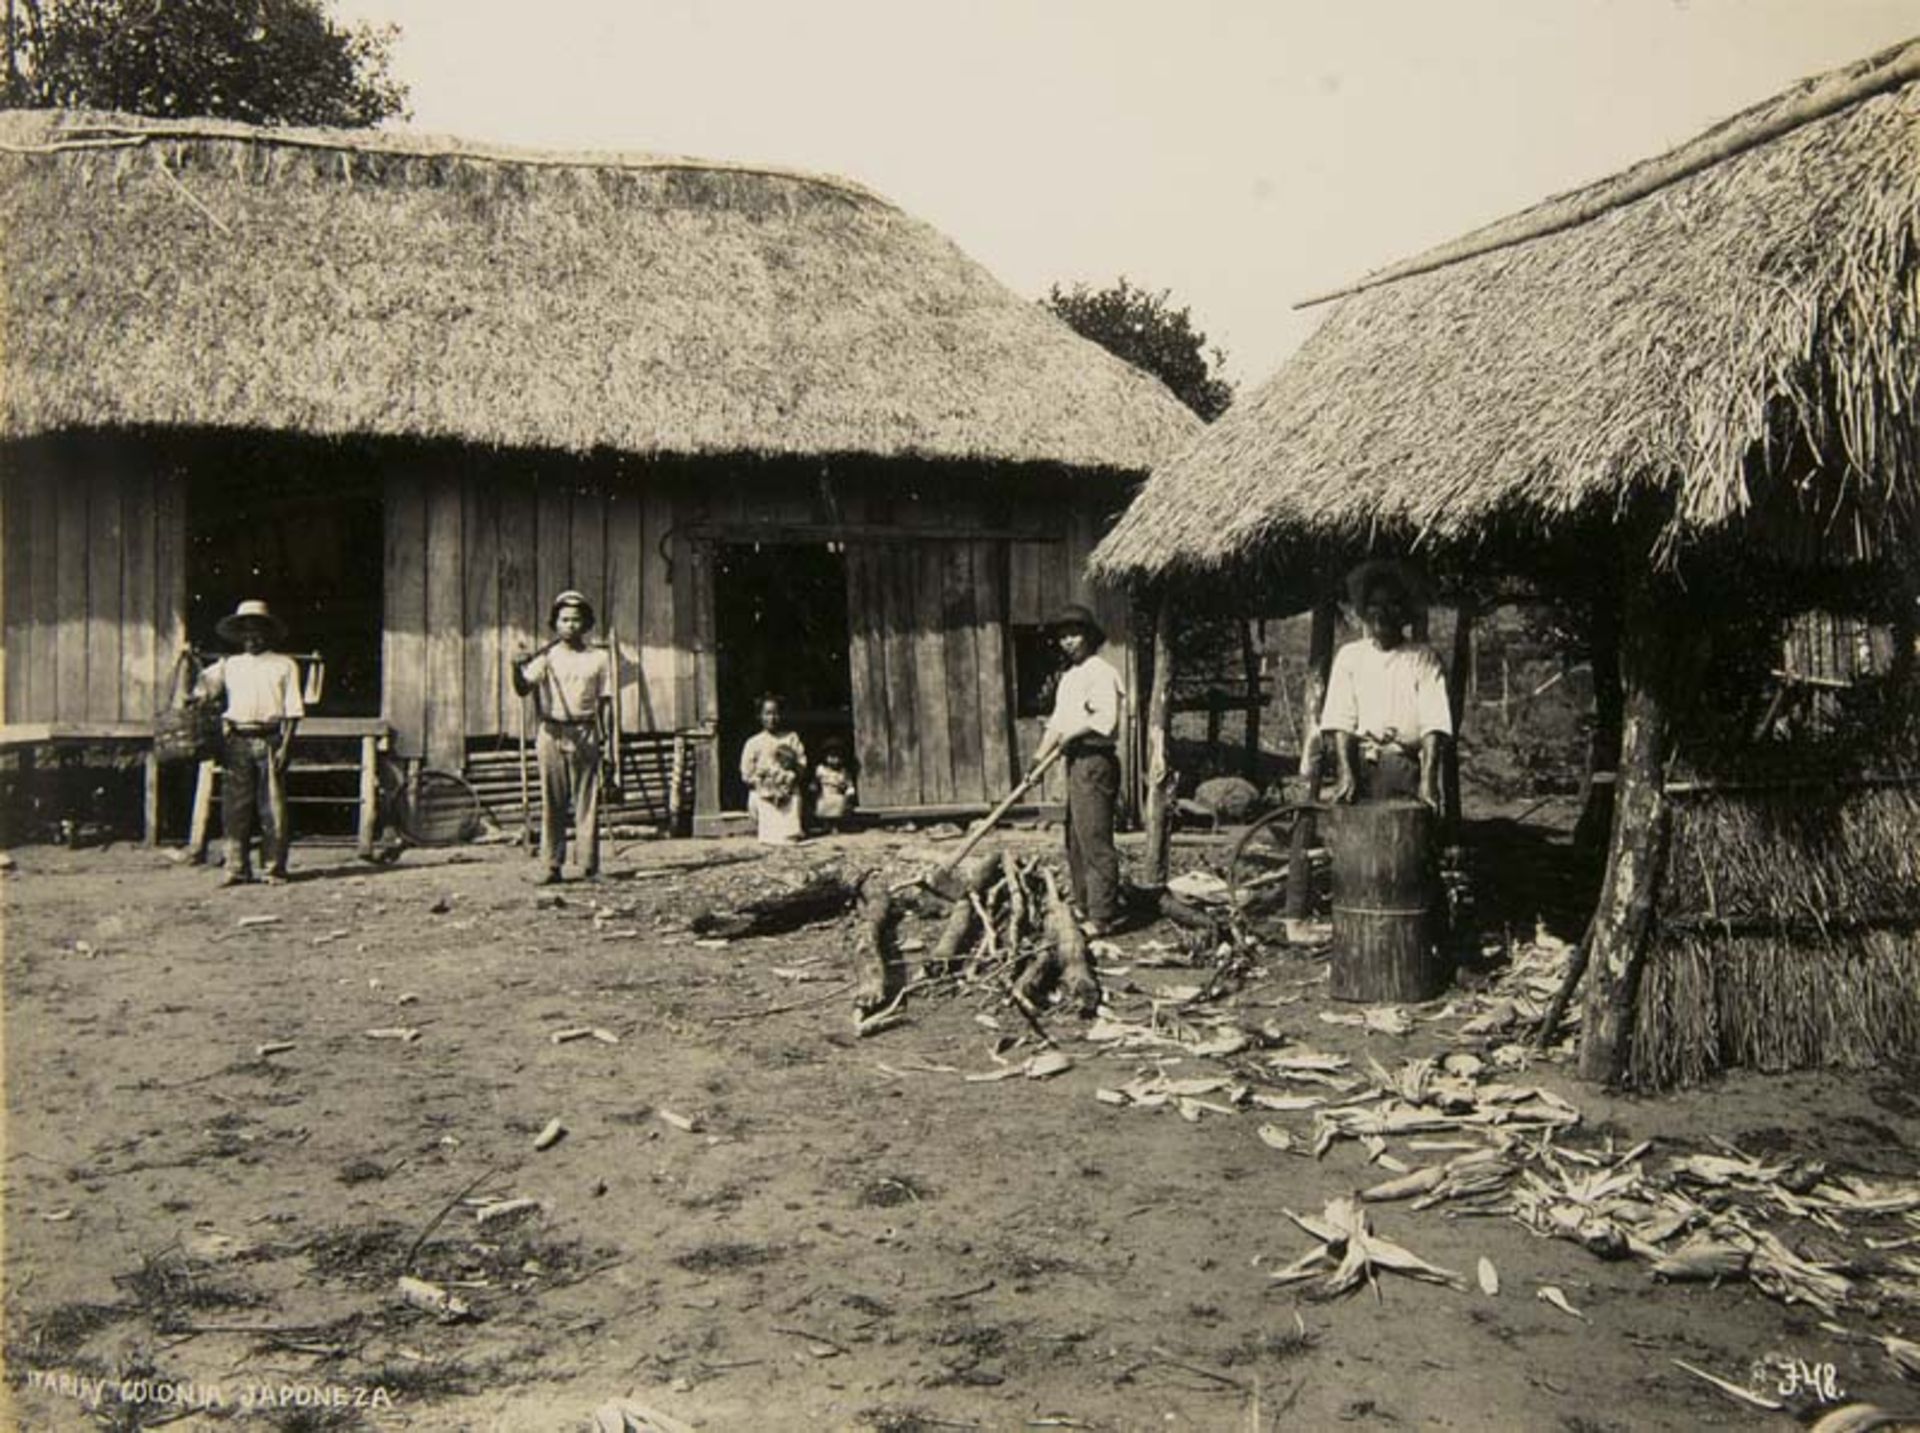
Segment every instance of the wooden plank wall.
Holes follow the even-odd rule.
[[[522,716],[507,673],[511,656],[545,640],[547,603],[568,587],[584,591],[621,643],[623,726],[630,732],[689,730],[718,718],[713,543],[779,523],[821,522],[808,493],[756,494],[746,486],[636,473],[588,477],[493,458],[467,467],[413,463],[387,480],[385,704],[399,754],[458,770],[471,742],[513,742]],[[902,503],[850,491],[842,513],[847,523],[897,522],[901,541],[858,540],[847,545],[851,680],[864,799],[869,807],[982,802],[1002,796],[1038,744],[1039,721],[1010,722],[1006,699],[1014,676],[1008,624],[1039,625],[1070,599],[1095,607],[1110,631],[1109,659],[1128,671],[1125,603],[1088,590],[1080,572],[1101,526],[1093,503],[1031,498],[1013,530],[1035,535],[1003,540],[985,535],[977,504],[966,495]],[[695,744],[698,809],[717,810],[719,753],[709,741]]]
[[[395,729],[395,752],[439,768],[460,770],[470,741],[515,742],[525,715],[509,676],[512,657],[546,641],[550,600],[564,589],[580,590],[595,606],[602,640],[610,628],[620,646],[622,723],[627,732],[670,731],[686,724],[673,684],[674,644],[660,635],[675,630],[674,584],[659,553],[659,540],[672,525],[673,503],[664,495],[582,481],[575,473],[545,474],[506,462],[433,464],[416,461],[390,471],[386,484],[384,714]],[[682,570],[680,580],[692,591],[692,573]]]
[[[107,440],[26,443],[9,451],[0,488],[0,546],[4,547],[4,579],[0,581],[0,630],[4,630],[4,718],[9,723],[142,723],[151,721],[185,637],[184,504],[178,477],[145,457],[137,445]]]
[[[1094,500],[1077,501],[1064,513],[1060,501],[1028,500],[1028,510],[1015,515],[1015,531],[1055,535],[1000,539],[981,537],[977,507],[964,496],[936,503],[925,499],[892,515],[902,528],[902,541],[850,543],[848,580],[856,747],[863,775],[863,800],[868,807],[987,802],[1004,794],[1037,747],[1043,724],[1039,719],[1010,722],[1009,702],[1014,674],[1009,625],[1041,626],[1068,600],[1091,606],[1109,633],[1107,656],[1126,677],[1131,667],[1125,599],[1090,589],[1082,576],[1086,557],[1104,529],[1105,514]],[[1042,799],[1064,801],[1064,777],[1051,774]],[[869,503],[852,521],[881,521],[879,508]]]
[[[1009,573],[1007,623],[1019,626],[1041,626],[1070,601],[1089,607],[1106,631],[1108,641],[1101,654],[1120,672],[1124,683],[1133,679],[1129,605],[1124,595],[1090,586],[1085,577],[1085,562],[1113,519],[1114,499],[1090,496],[1065,504],[1065,535],[1054,541],[1014,541],[1008,545]],[[1022,771],[1030,763],[1045,730],[1043,718],[1020,718],[1016,723],[1016,753]],[[1124,759],[1137,742],[1140,712],[1144,712],[1145,694],[1128,690],[1128,703],[1122,714],[1121,747]],[[1058,767],[1046,777],[1041,799],[1054,803],[1065,802],[1065,775]],[[1025,520],[1030,528],[1039,520],[1031,512]]]
[[[989,802],[1004,793],[1012,779],[1004,648],[1001,542],[930,538],[917,541],[854,543],[848,548],[850,636],[856,746],[862,773],[863,803],[869,807]]]

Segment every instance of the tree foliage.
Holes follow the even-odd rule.
[[[1044,303],[1078,333],[1130,363],[1160,378],[1170,390],[1202,419],[1210,422],[1226,411],[1234,399],[1233,385],[1220,374],[1226,358],[1218,347],[1208,347],[1206,335],[1193,326],[1189,308],[1173,306],[1168,291],[1153,292],[1133,285],[1123,275],[1115,284],[1097,290],[1077,282],[1069,291],[1053,284]]]
[[[341,25],[329,14],[331,0],[6,0],[7,93],[13,107],[103,109],[167,118],[212,117],[261,124],[365,127],[406,113],[407,87],[390,73],[391,48],[399,33],[395,26]]]

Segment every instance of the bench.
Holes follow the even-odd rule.
[[[381,718],[311,716],[303,718],[295,734],[288,770],[288,805],[352,806],[356,813],[356,848],[363,857],[372,856],[379,823],[378,762],[391,745],[391,727]],[[200,762],[196,784],[188,847],[189,858],[197,862],[205,859],[219,770],[217,760]],[[357,775],[355,791],[351,795],[295,793],[292,783],[301,775],[348,773]],[[301,759],[302,748],[322,745],[353,743],[358,752],[353,760],[322,758],[309,761]]]

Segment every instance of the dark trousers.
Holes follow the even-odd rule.
[[[286,875],[288,836],[287,809],[283,777],[275,763],[281,736],[249,734],[230,729],[226,734],[223,757],[224,774],[223,816],[227,849],[227,869],[234,874],[251,871],[250,848],[257,817],[261,838],[263,861],[271,874]]]
[[[541,852],[548,868],[559,872],[566,856],[568,822],[571,817],[584,871],[590,875],[598,874],[600,837],[598,809],[602,783],[602,747],[593,723],[567,723],[544,722],[535,741],[541,786]]]
[[[1118,915],[1119,863],[1114,841],[1115,810],[1119,787],[1119,761],[1113,749],[1072,752],[1067,755],[1067,796],[1066,849],[1072,901],[1093,922],[1112,922]]]

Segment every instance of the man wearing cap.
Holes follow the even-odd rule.
[[[535,653],[516,657],[512,665],[512,682],[518,695],[533,692],[538,726],[536,744],[541,790],[541,853],[546,865],[540,884],[555,884],[562,879],[569,815],[580,845],[584,876],[591,881],[599,876],[598,802],[600,797],[602,752],[598,721],[602,699],[612,694],[608,652],[588,648],[584,636],[595,625],[594,609],[583,594],[569,589],[556,596],[549,611],[554,638]]]
[[[304,711],[298,667],[292,658],[271,649],[285,634],[285,626],[261,600],[246,600],[215,625],[219,637],[243,650],[213,663],[202,674],[196,689],[201,696],[224,698],[223,813],[227,856],[223,886],[252,883],[251,844],[257,815],[267,884],[277,884],[286,880],[289,832],[284,776],[294,734]]]
[[[1330,797],[1335,803],[1415,797],[1437,810],[1440,806],[1441,747],[1454,733],[1444,669],[1431,648],[1405,640],[1412,607],[1412,583],[1400,564],[1379,560],[1361,564],[1348,576],[1348,589],[1365,635],[1343,646],[1333,661],[1319,727],[1332,737],[1338,775]]]
[[[1097,653],[1105,635],[1091,612],[1081,605],[1067,605],[1050,623],[1068,665],[1056,688],[1054,708],[1033,761],[1035,769],[1057,749],[1064,748],[1067,782],[1066,846],[1072,901],[1090,935],[1106,935],[1114,929],[1119,913],[1119,864],[1114,842],[1114,821],[1120,778],[1117,741],[1124,691],[1118,671]]]

